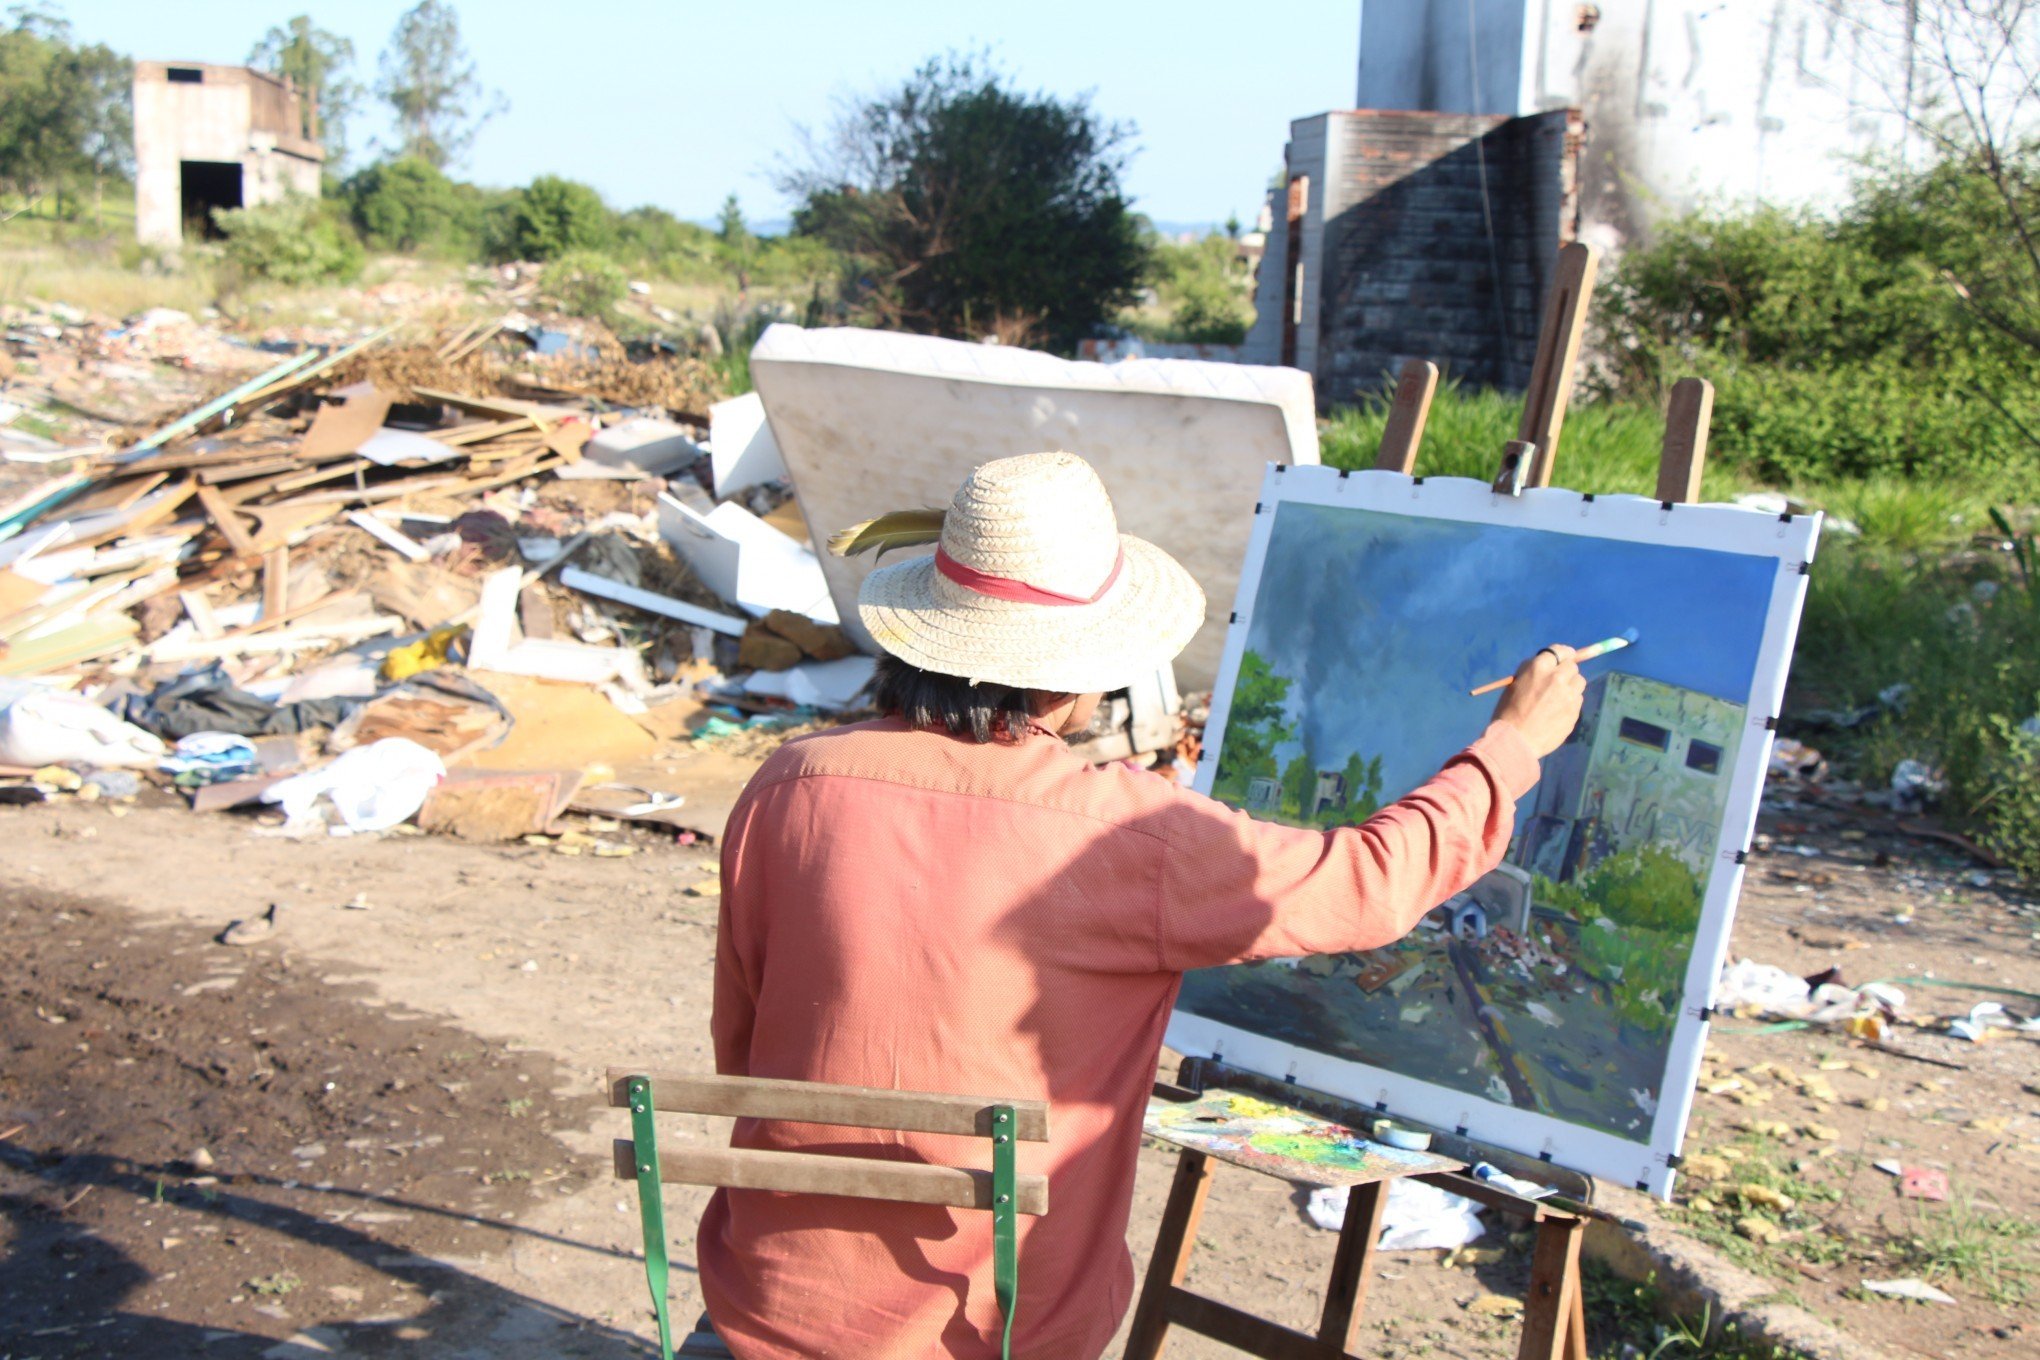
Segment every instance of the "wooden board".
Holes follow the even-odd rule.
[[[1419,447],[1439,377],[1439,366],[1426,360],[1411,359],[1403,365],[1384,428],[1374,468],[1413,475]]]
[[[300,444],[299,455],[306,459],[320,459],[336,455],[351,455],[382,426],[394,398],[389,393],[375,390],[357,395],[343,402],[324,405],[317,411]]]
[[[858,1157],[731,1148],[662,1147],[659,1152],[661,1182],[783,1192],[832,1195],[985,1210],[992,1208],[992,1177],[989,1171]],[[1040,1215],[1048,1212],[1048,1180],[1043,1174],[1022,1174],[1015,1177],[1015,1206],[1021,1214]],[[629,1140],[616,1140],[613,1153],[617,1179],[635,1180],[635,1147]]]
[[[1598,251],[1577,241],[1562,248],[1551,283],[1518,438],[1537,445],[1537,457],[1524,484],[1537,487],[1549,487],[1564,417],[1572,389],[1598,265]]]
[[[1670,397],[1657,486],[1657,498],[1662,503],[1693,503],[1700,498],[1714,394],[1712,383],[1698,377],[1688,377],[1675,384]]]
[[[528,834],[547,832],[583,778],[579,770],[500,772],[456,769],[430,791],[417,817],[421,829],[476,842],[507,842]]]
[[[611,1106],[627,1107],[626,1083],[631,1076],[642,1075],[651,1079],[654,1106],[657,1110],[928,1133],[989,1137],[992,1133],[991,1110],[996,1102],[1013,1106],[1018,1140],[1039,1142],[1048,1140],[1048,1104],[1038,1100],[999,1101],[981,1096],[925,1093],[810,1082],[683,1073],[611,1066],[604,1077]]]

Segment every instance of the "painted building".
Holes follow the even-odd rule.
[[[1545,760],[1534,807],[1509,856],[1510,861],[1558,882],[1569,881],[1617,852],[1652,845],[1666,848],[1704,878],[1718,836],[1727,796],[1727,784],[1745,725],[1744,705],[1639,676],[1616,672],[1598,678],[1588,685],[1580,722],[1566,744]]]
[[[1607,0],[1362,0],[1355,107],[1294,120],[1285,154],[1288,184],[1270,194],[1272,225],[1257,283],[1255,324],[1241,353],[1244,362],[1295,365],[1315,375],[1321,406],[1350,403],[1410,357],[1432,358],[1467,382],[1513,389],[1527,385],[1551,255],[1575,238],[1613,252],[1667,218],[1707,204],[1834,204],[1845,192],[1856,156],[1905,152],[1905,110],[1915,98],[1904,7],[1815,0]]]
[[[249,68],[188,63],[136,62],[133,72],[133,97],[137,239],[143,244],[170,247],[216,235],[212,211],[277,201],[292,193],[319,195],[324,154],[317,142],[306,138],[298,94],[288,82]]]
[[[1249,781],[1244,799],[1244,810],[1250,813],[1273,813],[1279,809],[1281,796],[1281,783],[1274,777],[1256,776]]]

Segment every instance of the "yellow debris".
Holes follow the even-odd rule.
[[[1737,1193],[1744,1202],[1772,1209],[1782,1213],[1796,1207],[1796,1200],[1770,1187],[1752,1183],[1746,1183],[1737,1186]]]
[[[1744,1237],[1761,1244],[1768,1244],[1777,1240],[1783,1235],[1779,1226],[1767,1219],[1754,1216],[1747,1216],[1736,1220],[1736,1230]]]
[[[1524,1301],[1502,1295],[1488,1294],[1477,1298],[1467,1305],[1467,1311],[1481,1315],[1502,1318],[1512,1318],[1520,1315],[1524,1309]]]
[[[1721,1156],[1709,1154],[1700,1154],[1686,1159],[1682,1169],[1690,1176],[1704,1180],[1718,1180],[1726,1177],[1730,1170],[1729,1161]]]
[[[1853,1103],[1860,1108],[1872,1112],[1882,1112],[1889,1109],[1889,1100],[1880,1096],[1871,1098],[1859,1099]]]
[[[1818,1070],[1825,1072],[1831,1072],[1849,1070],[1852,1065],[1847,1059],[1830,1059],[1819,1062]]]
[[[1840,1135],[1839,1130],[1831,1126],[1816,1124],[1808,1124],[1802,1129],[1807,1136],[1821,1142],[1832,1142],[1838,1139]]]

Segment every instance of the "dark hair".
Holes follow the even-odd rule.
[[[980,743],[1022,739],[1034,717],[1035,691],[987,682],[973,684],[969,679],[921,669],[888,654],[879,658],[873,687],[877,707],[917,728],[940,727],[957,736],[968,736]]]

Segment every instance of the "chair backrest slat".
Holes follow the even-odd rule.
[[[1044,1143],[1048,1138],[1048,1102],[1024,1100],[996,1102],[977,1096],[910,1092],[799,1081],[693,1074],[612,1066],[605,1075],[610,1105],[627,1107],[626,1082],[637,1074],[650,1078],[655,1109],[663,1111],[979,1137],[992,1136],[991,1113],[995,1103],[1009,1104],[1015,1112],[1015,1139]]]
[[[666,1147],[659,1149],[660,1180],[664,1182],[783,1192],[835,1195],[983,1210],[993,1208],[991,1171],[851,1156],[715,1147]],[[1021,1174],[1015,1178],[1014,1199],[1018,1212],[1035,1216],[1048,1212],[1048,1181],[1042,1174]],[[631,1140],[615,1140],[613,1156],[618,1179],[636,1178],[635,1147]]]

